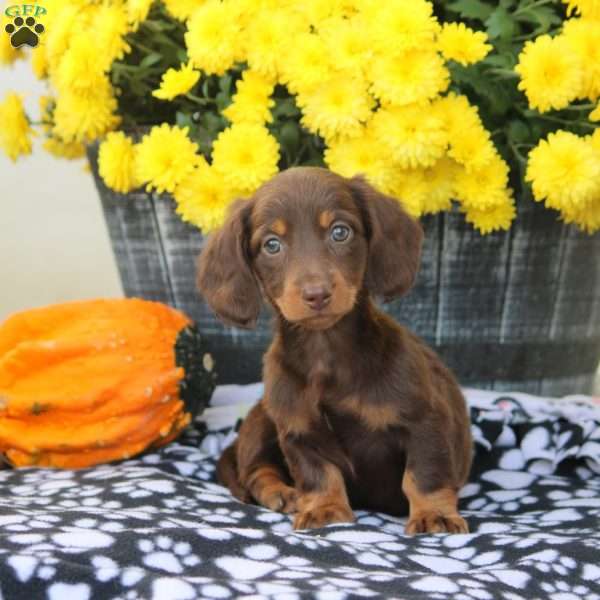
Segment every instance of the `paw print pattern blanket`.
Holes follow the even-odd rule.
[[[262,392],[260,386],[218,388],[212,406],[178,442],[135,460],[78,471],[30,469],[0,471],[0,599],[65,600],[235,598],[322,599],[386,598],[458,600],[530,600],[539,598],[600,600],[600,406],[589,398],[575,397],[559,402],[518,394],[503,395],[466,389],[476,447],[475,463],[469,484],[462,491],[461,511],[470,524],[471,534],[404,536],[404,519],[360,511],[356,523],[294,533],[288,516],[237,502],[215,480],[215,460],[222,448],[236,436],[236,424]]]

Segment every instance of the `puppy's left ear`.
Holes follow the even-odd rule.
[[[421,225],[404,210],[398,201],[375,190],[364,178],[359,176],[348,180],[350,189],[362,213],[369,245],[369,255],[365,280],[367,288],[376,296],[382,296],[386,301],[403,295],[413,286],[419,266],[423,239],[423,231]]]

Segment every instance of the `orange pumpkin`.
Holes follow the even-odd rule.
[[[135,299],[74,302],[21,312],[10,317],[0,326],[0,451],[13,466],[45,466],[67,468],[78,468],[131,457],[151,447],[161,446],[174,439],[207,403],[214,388],[215,374],[212,369],[212,359],[204,347],[194,326],[182,313],[163,304]]]

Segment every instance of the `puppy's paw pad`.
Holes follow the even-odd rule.
[[[286,485],[282,485],[273,490],[269,490],[263,497],[263,505],[272,510],[277,512],[290,513],[296,512],[297,508],[298,494],[295,488]]]
[[[458,513],[449,515],[443,515],[434,511],[419,513],[410,518],[405,527],[405,534],[410,535],[429,533],[468,533],[469,530],[466,522]]]
[[[317,506],[299,513],[295,517],[293,525],[294,529],[309,529],[320,528],[333,523],[341,523],[354,522],[355,518],[351,509],[347,506],[328,504],[330,505]]]

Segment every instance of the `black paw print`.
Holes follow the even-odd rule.
[[[11,44],[14,48],[18,48],[24,45],[28,45],[33,48],[37,46],[39,41],[39,36],[43,33],[45,29],[43,25],[39,23],[37,25],[34,17],[29,16],[26,20],[19,16],[14,19],[12,24],[7,24],[5,30],[11,37]]]

